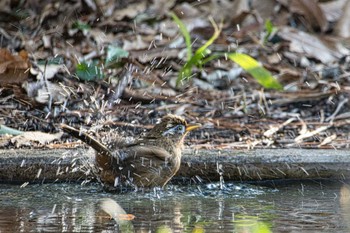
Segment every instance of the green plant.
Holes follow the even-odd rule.
[[[265,43],[274,36],[277,31],[277,29],[272,23],[270,19],[268,19],[267,21],[266,19],[265,26],[265,30],[264,43]]]
[[[120,64],[120,60],[129,56],[129,52],[122,49],[122,48],[110,45],[109,45],[107,49],[107,53],[105,62],[105,66],[108,67],[119,66]]]
[[[121,59],[129,56],[129,53],[121,48],[111,45],[109,45],[106,50],[106,57],[104,63],[104,67],[99,61],[95,60],[91,62],[89,62],[83,61],[76,65],[76,75],[81,79],[86,81],[90,81],[104,78],[104,69],[106,68],[110,68],[117,67],[121,66]]]
[[[104,73],[101,67],[99,66],[97,61],[94,61],[90,63],[84,62],[80,62],[82,63],[77,64],[76,69],[76,73],[79,78],[86,81],[90,81],[98,79],[102,79],[104,77],[103,74]]]
[[[175,14],[171,12],[171,15],[173,19],[178,25],[181,32],[184,37],[186,45],[187,51],[187,61],[180,71],[179,74],[176,84],[177,86],[181,83],[187,79],[191,78],[193,66],[196,66],[201,68],[203,64],[204,64],[208,61],[203,59],[207,58],[207,56],[211,54],[211,52],[208,48],[217,38],[219,35],[221,31],[221,27],[219,28],[212,19],[211,21],[214,28],[214,33],[211,37],[204,45],[199,48],[193,53],[192,49],[192,45],[190,35],[186,27],[183,23]]]
[[[91,30],[91,26],[90,25],[79,20],[78,20],[74,22],[72,26],[73,29],[82,30],[80,31],[86,32]]]
[[[192,45],[189,32],[186,27],[180,19],[172,12],[170,14],[174,21],[179,27],[180,31],[183,36],[185,40],[187,51],[187,61],[180,71],[178,77],[176,81],[176,85],[178,86],[187,80],[191,78],[192,72],[194,66],[201,68],[206,63],[214,59],[225,56],[240,66],[248,73],[257,80],[259,84],[266,88],[270,88],[279,90],[283,89],[282,85],[272,76],[270,72],[260,65],[260,63],[250,56],[245,54],[239,53],[212,53],[208,48],[218,37],[221,31],[221,25],[218,27],[216,23],[210,18],[212,24],[214,28],[214,33],[208,41],[194,52],[193,53]]]

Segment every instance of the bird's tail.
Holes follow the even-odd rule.
[[[77,129],[72,127],[65,124],[61,124],[61,128],[66,132],[76,138],[81,140],[90,146],[94,149],[101,155],[112,156],[112,152],[104,145],[100,142],[93,138],[89,135]]]

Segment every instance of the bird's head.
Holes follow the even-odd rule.
[[[182,142],[184,138],[187,134],[189,132],[200,127],[202,125],[198,124],[188,124],[184,118],[175,115],[169,114],[165,116],[164,116],[159,123],[154,126],[147,134],[146,137],[161,138],[167,138],[174,142],[179,143],[177,142]]]

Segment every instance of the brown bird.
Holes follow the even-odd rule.
[[[99,170],[99,176],[102,182],[108,186],[116,188],[131,187],[138,189],[149,188],[158,186],[164,187],[180,168],[182,151],[184,139],[188,132],[202,126],[199,124],[189,124],[181,117],[169,114],[162,118],[160,123],[156,124],[152,129],[143,136],[128,144],[117,136],[109,140],[115,140],[107,146],[93,138],[87,134],[69,126],[62,124],[62,129],[71,135],[83,141],[96,150],[96,163]]]

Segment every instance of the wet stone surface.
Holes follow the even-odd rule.
[[[314,150],[292,149],[264,149],[245,151],[211,150],[204,150],[194,151],[187,149],[184,153],[181,167],[175,178],[178,180],[187,180],[195,182],[217,181],[221,180],[256,181],[286,179],[317,179],[321,178],[342,179],[350,179],[350,159],[349,152],[345,150]],[[84,149],[30,150],[0,150],[0,181],[5,183],[28,182],[77,181],[94,178],[93,171],[93,164],[94,156],[92,151]]]

